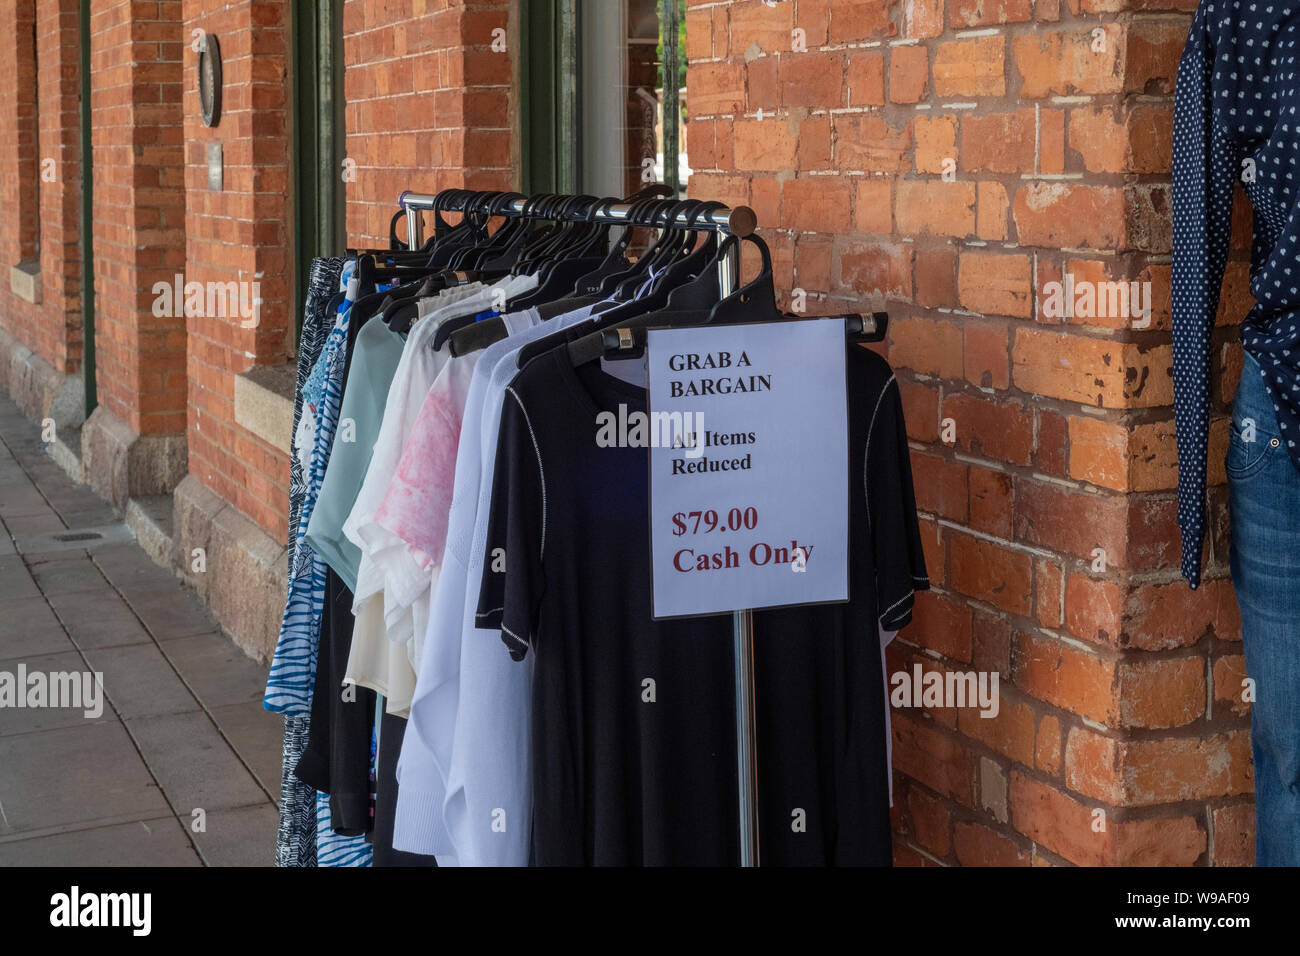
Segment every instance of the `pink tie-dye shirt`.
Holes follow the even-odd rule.
[[[461,424],[472,375],[480,352],[450,359],[427,394],[403,448],[400,460],[375,517],[375,522],[404,541],[409,549],[404,555],[391,557],[386,573],[388,584],[404,597],[410,587],[428,589],[431,569],[441,563],[452,497]]]

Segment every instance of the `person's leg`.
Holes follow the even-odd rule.
[[[1248,356],[1234,404],[1233,429],[1227,461],[1230,490],[1232,576],[1240,610],[1247,671],[1254,684],[1255,697],[1252,707],[1252,739],[1256,802],[1256,864],[1260,866],[1300,866],[1300,476],[1280,442],[1275,412],[1261,379],[1258,364]]]

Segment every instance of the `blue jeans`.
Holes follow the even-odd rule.
[[[1234,402],[1232,434],[1226,463],[1230,490],[1231,529],[1231,573],[1241,614],[1246,668],[1256,687],[1252,709],[1252,739],[1256,804],[1256,866],[1300,866],[1300,475],[1282,445],[1274,408],[1262,382],[1258,363],[1248,355]]]

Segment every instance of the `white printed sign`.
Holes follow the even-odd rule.
[[[848,468],[844,325],[841,320],[811,320],[648,330],[647,341],[650,423],[660,439],[652,443],[650,457],[650,513],[654,615],[656,619],[758,608],[848,600]]]

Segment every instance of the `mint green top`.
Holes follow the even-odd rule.
[[[356,500],[364,480],[381,426],[388,393],[403,351],[404,337],[391,331],[382,320],[375,318],[365,324],[356,337],[333,446],[317,502],[306,532],[306,541],[351,589],[355,590],[361,551],[343,534],[342,527]]]

